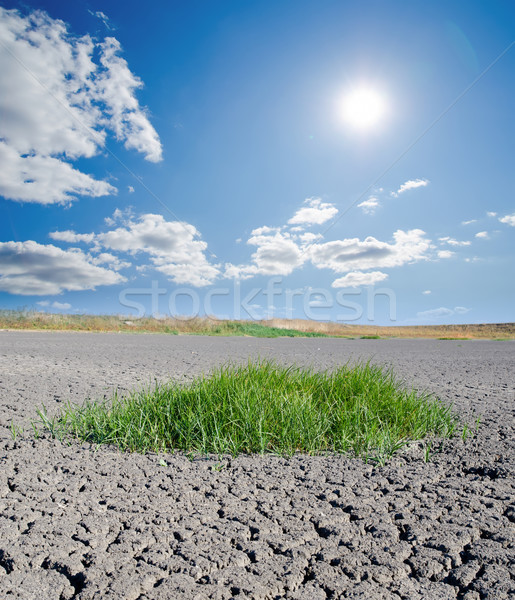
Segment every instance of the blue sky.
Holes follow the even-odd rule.
[[[383,324],[474,323],[514,321],[515,115],[513,110],[515,59],[515,7],[511,1],[374,1],[133,2],[0,2],[0,109],[0,307],[26,307],[56,312],[198,314],[240,318],[289,317]]]

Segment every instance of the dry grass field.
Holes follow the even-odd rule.
[[[0,329],[19,330],[47,330],[105,332],[122,332],[157,333],[203,335],[246,335],[262,337],[295,336],[302,335],[358,338],[362,337],[383,338],[469,339],[515,339],[515,323],[411,326],[382,326],[323,322],[295,319],[273,319],[261,321],[229,321],[219,320],[213,317],[196,317],[191,319],[146,317],[140,318],[133,318],[121,315],[83,315],[56,314],[36,311],[0,310]]]
[[[261,323],[274,327],[286,327],[297,330],[322,333],[332,336],[346,336],[350,337],[375,336],[382,338],[420,338],[439,339],[446,338],[469,339],[515,339],[515,323],[446,325],[394,326],[383,326],[322,322],[298,320],[272,319]]]

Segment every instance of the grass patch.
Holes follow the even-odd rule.
[[[211,334],[262,337],[272,338],[279,337],[330,337],[326,334],[317,332],[305,332],[293,329],[268,326],[255,322],[240,322],[228,321],[218,326],[210,332]]]
[[[451,437],[459,424],[456,415],[432,396],[402,387],[391,371],[369,363],[339,367],[336,371],[319,372],[292,367],[286,368],[271,362],[250,362],[244,366],[223,367],[186,385],[173,382],[123,397],[115,396],[109,401],[89,401],[81,406],[69,404],[52,420],[39,410],[40,423],[55,436],[61,439],[70,434],[84,441],[96,444],[114,444],[124,451],[153,452],[177,450],[199,454],[212,454],[269,453],[288,455],[298,452],[312,454],[350,452],[368,459],[383,461],[410,441],[432,436]]]
[[[360,339],[380,339],[382,338],[378,335],[364,335],[360,336]]]
[[[436,339],[440,340],[457,341],[470,340],[470,338],[466,337],[440,337]]]

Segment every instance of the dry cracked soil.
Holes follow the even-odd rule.
[[[269,339],[183,336],[2,331],[0,335],[0,598],[83,600],[111,598],[131,600],[186,599],[288,599],[320,600],[346,598],[383,599],[503,599],[515,596],[514,417],[514,342],[410,340]],[[282,363],[327,368],[350,361],[369,359],[393,367],[400,378],[453,404],[471,424],[481,414],[478,434],[465,442],[460,437],[446,443],[426,462],[422,444],[416,444],[381,467],[347,456],[282,458],[277,456],[189,457],[182,454],[123,454],[112,448],[93,449],[79,442],[61,443],[48,437],[35,440],[29,424],[43,403],[52,414],[65,402],[109,396],[115,387],[122,391],[172,377],[184,381],[215,366],[259,356],[273,358]],[[11,423],[25,431],[13,440]]]

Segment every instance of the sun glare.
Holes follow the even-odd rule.
[[[363,130],[367,130],[371,129],[380,122],[386,111],[386,104],[384,99],[379,93],[372,89],[368,88],[359,88],[350,93],[344,98],[343,105],[343,117],[348,124],[357,129]]]

